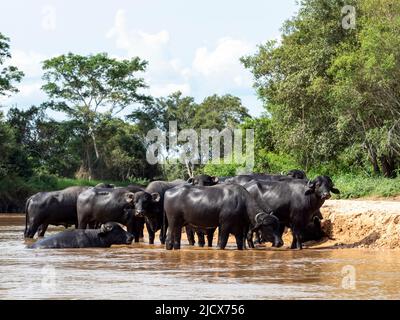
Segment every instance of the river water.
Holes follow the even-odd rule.
[[[23,238],[24,220],[23,215],[0,215],[0,299],[400,299],[400,251],[393,250],[343,249],[306,249],[299,251],[284,249],[260,248],[252,250],[238,251],[231,242],[225,250],[191,247],[184,244],[180,251],[167,251],[160,244],[151,246],[145,243],[101,249],[45,249],[38,250],[26,249],[26,243]],[[50,229],[48,235],[60,229]]]

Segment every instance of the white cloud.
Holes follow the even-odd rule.
[[[46,55],[33,51],[26,51],[18,49],[12,49],[11,54],[12,58],[7,61],[7,65],[11,65],[16,66],[19,70],[24,72],[24,77],[20,83],[14,83],[14,86],[18,88],[19,92],[8,97],[1,97],[0,102],[4,105],[16,105],[28,106],[34,104],[39,104],[44,101],[45,95],[41,90],[42,82],[41,77],[43,72],[41,63],[48,58]]]
[[[186,94],[190,94],[191,88],[189,81],[190,69],[184,67],[179,59],[170,55],[170,36],[167,30],[163,30],[153,33],[149,33],[141,30],[133,29],[129,29],[128,22],[125,11],[120,9],[116,13],[113,26],[106,34],[107,39],[114,39],[116,47],[125,51],[127,57],[139,56],[139,57],[150,62],[145,73],[144,77],[150,87],[149,93],[155,96],[165,96],[179,90]]]
[[[169,33],[165,30],[152,34],[139,30],[128,30],[126,15],[125,11],[121,9],[117,11],[114,22],[114,26],[107,32],[106,37],[109,38],[115,38],[117,48],[126,50],[129,56],[138,56],[147,60],[157,60],[151,62],[156,62],[164,55],[169,39]]]
[[[186,95],[193,95],[199,102],[205,97],[216,93],[221,94],[229,93],[240,96],[251,95],[253,90],[251,73],[243,67],[239,59],[243,56],[250,54],[255,50],[255,46],[248,42],[230,37],[225,37],[218,40],[214,47],[204,46],[192,49],[192,58],[184,62],[180,56],[172,56],[171,51],[170,34],[166,29],[151,33],[141,30],[129,28],[127,16],[125,10],[118,10],[115,16],[113,25],[106,34],[106,38],[114,40],[116,48],[123,50],[125,57],[137,56],[150,62],[144,76],[146,81],[150,87],[148,92],[154,96],[165,96],[179,90]]]
[[[241,96],[245,90],[247,95],[252,89],[252,77],[250,72],[244,68],[240,61],[240,57],[251,54],[254,49],[253,45],[247,42],[229,37],[225,37],[218,40],[214,48],[201,47],[196,50],[194,59],[192,65],[192,71],[198,79],[198,83],[203,83],[206,87],[202,90],[208,90],[212,95],[213,93],[222,94],[229,93]]]
[[[8,97],[0,97],[0,105],[5,106],[5,110],[12,106],[17,107],[24,109],[33,105],[38,105],[46,100],[46,96],[41,90],[42,83],[39,79],[34,81],[23,81],[22,83],[14,85],[18,88],[19,92]]]
[[[214,74],[220,74],[228,72],[231,73],[243,70],[243,67],[240,63],[239,58],[250,53],[253,48],[249,43],[227,37],[219,40],[215,49],[212,51],[205,47],[198,48],[196,51],[193,63],[193,68],[198,72],[206,76]]]
[[[9,64],[12,65],[17,66],[19,70],[23,71],[25,73],[25,77],[41,77],[42,73],[41,63],[47,58],[46,56],[37,52],[31,51],[25,52],[27,51],[16,49],[11,52],[12,57],[9,61]]]
[[[30,96],[34,94],[36,94],[40,91],[42,84],[41,82],[36,82],[32,83],[27,83],[19,85],[18,84],[18,88],[19,90],[18,95],[23,96]]]

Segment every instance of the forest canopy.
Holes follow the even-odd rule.
[[[212,94],[200,101],[175,91],[165,97],[152,97],[143,93],[148,86],[142,78],[148,64],[145,57],[133,57],[122,60],[111,58],[105,52],[84,56],[68,52],[42,62],[44,90],[48,99],[39,105],[8,108],[7,114],[0,112],[0,179],[3,186],[11,185],[9,181],[33,181],[57,178],[96,180],[110,180],[124,182],[187,178],[188,172],[184,165],[150,165],[146,160],[146,133],[153,128],[166,130],[170,121],[177,121],[179,130],[186,128],[201,129],[250,128],[255,130],[255,172],[279,172],[295,168],[303,169],[312,174],[353,174],[366,177],[380,177],[395,178],[400,173],[400,2],[396,0],[302,0],[297,15],[283,23],[280,40],[260,44],[254,54],[241,58],[242,65],[253,74],[255,92],[264,103],[265,111],[261,117],[252,118],[240,98],[227,93],[223,95]],[[9,96],[18,92],[18,85],[24,75],[17,67],[9,65],[11,40],[0,32],[0,96]],[[191,173],[205,172],[217,175],[230,175],[235,173],[236,165],[198,164]],[[342,24],[344,4],[354,6],[356,14],[354,28],[344,28]],[[48,109],[64,112],[65,120],[57,121],[49,116]]]

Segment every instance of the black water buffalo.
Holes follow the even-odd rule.
[[[266,212],[273,212],[279,218],[281,226],[281,235],[285,226],[291,229],[293,237],[291,248],[296,248],[301,249],[306,226],[310,223],[312,217],[318,213],[325,200],[330,198],[330,192],[339,193],[338,189],[334,188],[334,184],[330,178],[326,176],[319,176],[311,181],[297,179],[280,181],[255,180],[250,182],[244,186],[262,207]]]
[[[133,202],[135,193],[132,192],[126,188],[116,188],[112,189],[108,188],[91,188],[81,193],[78,198],[77,205],[78,229],[85,229],[87,226],[92,227],[98,224],[113,221],[118,222],[126,226],[129,233],[132,233],[135,237],[135,241],[138,242],[141,234],[140,229],[143,228],[143,221],[141,221],[134,215],[134,204]]]
[[[78,195],[89,188],[87,187],[70,187],[63,190],[50,192],[40,192],[30,197],[26,202],[25,208],[26,218],[26,224],[24,234],[25,238],[33,238],[36,232],[38,232],[40,237],[43,237],[47,229],[48,225],[62,225],[66,226],[73,225],[77,226],[77,213],[76,206]]]
[[[131,184],[129,185],[126,187],[124,187],[130,191],[130,192],[134,192],[134,193],[139,191],[143,191],[145,187],[138,185],[135,184]]]
[[[114,184],[104,183],[100,183],[96,185],[95,188],[115,188],[115,185]]]
[[[206,174],[202,174],[197,176],[189,178],[187,181],[189,183],[193,185],[204,186],[210,186],[214,185],[218,183],[218,177],[214,176],[204,175]]]
[[[321,223],[321,219],[318,216],[314,215],[311,220],[306,226],[305,231],[304,231],[302,240],[303,242],[312,241],[317,241],[322,239],[326,235],[322,229]]]
[[[306,173],[302,170],[295,169],[288,171],[286,175],[293,178],[298,179],[307,179]]]
[[[295,179],[304,179],[302,178],[297,178],[299,177],[303,177],[304,175],[297,173],[291,173],[291,175],[287,175],[273,174],[264,174],[261,173],[257,174],[252,174],[240,175],[230,178],[226,180],[226,183],[235,183],[243,186],[253,180],[268,181],[285,181]]]
[[[180,249],[181,231],[182,227],[186,225],[190,225],[197,228],[206,229],[219,227],[219,245],[221,249],[225,248],[230,233],[235,236],[238,250],[243,249],[245,245],[244,240],[249,231],[253,232],[261,229],[265,240],[274,242],[277,247],[283,244],[281,237],[279,235],[279,220],[274,216],[263,211],[257,204],[247,191],[241,186],[234,184],[227,184],[208,187],[185,185],[170,189],[165,192],[164,208],[168,222],[168,231],[166,245],[167,249]],[[249,246],[253,247],[252,238],[247,237],[249,242]]]
[[[183,180],[178,179],[171,182],[161,181],[154,181],[149,184],[144,191],[135,192],[134,201],[135,213],[137,217],[144,217],[149,235],[149,243],[154,244],[155,233],[159,230],[161,230],[160,235],[160,240],[163,245],[165,243],[166,231],[168,224],[164,214],[164,193],[169,189],[177,186],[186,184],[187,183]]]
[[[218,178],[218,184],[224,184],[222,183],[230,182],[228,181],[234,177],[232,176],[221,176],[219,177]]]
[[[310,222],[307,224],[304,230],[302,240],[303,243],[309,241],[318,241],[322,239],[323,237],[327,236],[325,232],[324,232],[322,228],[321,223],[322,218],[319,218],[318,215],[313,215]],[[257,233],[255,242],[260,243],[264,242],[261,239],[261,234]],[[281,231],[283,234],[283,227]],[[317,212],[320,213],[320,211]]]
[[[186,224],[185,228],[189,245],[195,245],[195,234],[197,234],[198,240],[198,245],[203,248],[205,244],[205,236],[207,236],[208,247],[212,247],[213,238],[216,228],[205,230],[196,229]],[[205,175],[207,174],[202,174],[188,179],[187,182],[193,185],[202,186],[211,186],[215,185],[219,183],[219,178],[215,176]]]
[[[109,222],[101,225],[100,229],[73,230],[61,232],[44,239],[40,240],[27,248],[76,248],[99,247],[109,247],[114,244],[131,244],[134,236],[125,231],[118,223],[113,222]]]
[[[190,245],[195,245],[195,234],[197,234],[198,240],[198,244],[201,248],[205,246],[205,237],[207,237],[207,243],[208,247],[212,247],[214,234],[217,228],[203,229],[196,228],[186,224],[185,229],[186,233],[189,244]]]

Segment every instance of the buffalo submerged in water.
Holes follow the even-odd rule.
[[[112,245],[128,245],[132,243],[133,235],[125,231],[118,223],[113,222],[109,222],[101,225],[100,229],[84,229],[86,230],[79,229],[61,232],[44,239],[39,240],[28,248],[36,249],[39,248],[80,248],[99,247],[106,248]]]

